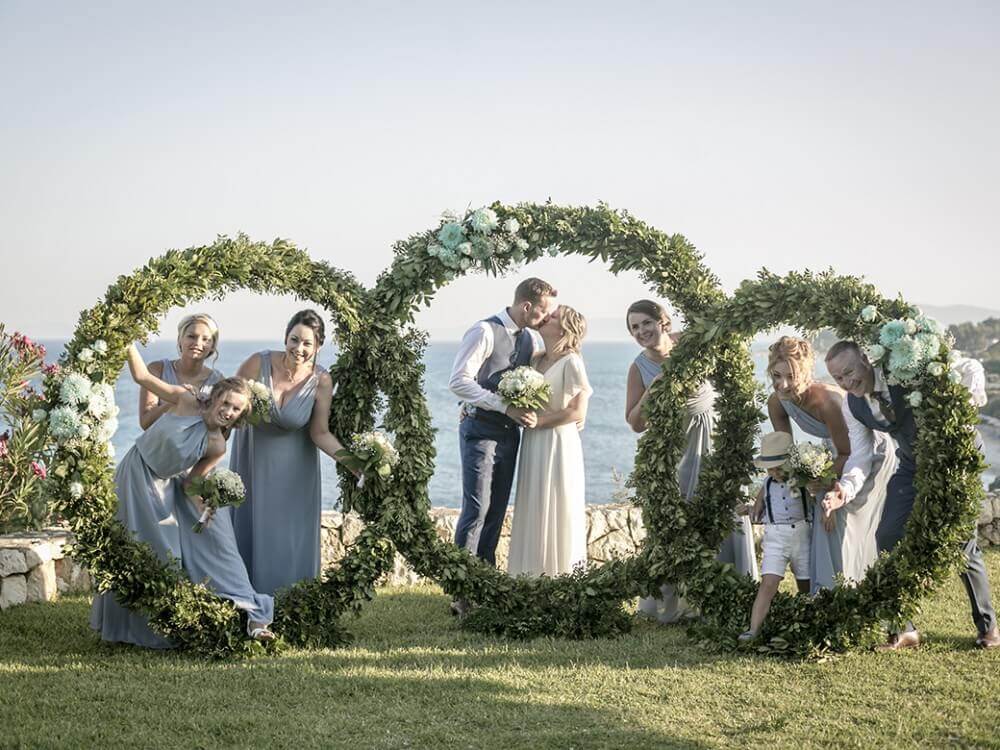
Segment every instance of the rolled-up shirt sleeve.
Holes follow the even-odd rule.
[[[863,424],[854,416],[849,407],[849,400],[846,396],[842,402],[842,413],[848,429],[850,445],[850,454],[845,464],[842,475],[839,481],[847,503],[853,501],[864,485],[870,473],[874,455],[874,437],[870,428]]]
[[[455,358],[449,383],[450,391],[462,401],[477,407],[502,413],[506,411],[506,406],[500,396],[482,387],[475,378],[484,362],[491,356],[493,349],[492,331],[488,325],[481,322],[467,331],[463,338]]]

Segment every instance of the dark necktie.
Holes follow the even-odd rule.
[[[896,420],[894,410],[891,403],[884,392],[874,392],[874,396],[879,405],[885,420],[890,423],[895,423]]]

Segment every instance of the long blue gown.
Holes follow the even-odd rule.
[[[233,600],[254,622],[269,623],[273,615],[273,598],[253,591],[236,551],[230,525],[226,523],[227,512],[224,508],[204,533],[191,542],[194,509],[184,495],[180,479],[204,456],[208,441],[207,428],[201,416],[182,416],[165,413],[141,435],[119,463],[115,473],[115,484],[118,503],[116,518],[131,531],[137,540],[148,543],[161,560],[179,559],[193,581],[205,580],[220,595]],[[169,648],[173,644],[149,629],[148,618],[121,606],[110,591],[94,598],[91,615],[91,627],[99,631],[103,640],[128,643],[151,648]],[[193,564],[189,567],[185,549]]]
[[[235,431],[230,468],[241,475],[247,491],[247,500],[234,511],[234,527],[239,548],[255,588],[271,593],[305,579],[318,577],[320,569],[321,476],[318,450],[308,434],[321,368],[317,368],[297,389],[285,394],[285,403],[280,406],[272,399],[271,421]],[[270,351],[261,351],[259,355],[261,360],[260,381],[273,390]]]
[[[686,450],[677,468],[679,489],[686,500],[691,501],[696,491],[703,458],[712,452],[712,435],[717,417],[714,407],[716,392],[709,382],[704,382],[685,404]],[[717,558],[720,562],[733,564],[738,573],[758,579],[759,574],[750,522],[748,517],[737,517],[737,527],[723,542]],[[696,613],[675,593],[673,587],[663,585],[661,598],[650,597],[639,599],[639,612],[656,617],[661,623],[671,623]],[[634,360],[646,389],[661,371],[661,364],[653,362],[642,351]]]
[[[835,512],[836,527],[828,533],[821,521],[823,513],[819,503],[823,498],[817,498],[813,513],[810,559],[812,594],[822,588],[833,588],[836,574],[842,573],[848,581],[855,582],[862,580],[868,568],[878,556],[875,535],[885,501],[887,484],[896,468],[895,446],[891,438],[885,433],[876,432],[873,463],[865,483],[853,501]],[[780,403],[788,415],[802,431],[811,436],[820,438],[836,456],[828,426],[791,401],[781,399]]]

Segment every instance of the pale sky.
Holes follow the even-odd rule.
[[[667,231],[686,234],[729,290],[764,266],[778,272],[809,267],[865,275],[887,293],[918,302],[999,308],[1000,4],[989,2],[690,3],[624,2],[136,3],[0,2],[0,321],[40,337],[68,336],[81,310],[97,301],[114,279],[168,249],[210,243],[217,234],[245,231],[255,238],[285,237],[370,284],[391,260],[391,243],[435,225],[441,212],[500,200],[590,204],[603,200]],[[634,278],[614,278],[602,268],[571,261],[545,261],[524,271],[555,283],[562,299],[593,318],[615,318],[646,289]],[[451,284],[419,321],[445,339],[505,304],[516,279],[488,280],[475,275]],[[198,306],[217,315],[227,337],[276,339],[299,302],[240,295]]]

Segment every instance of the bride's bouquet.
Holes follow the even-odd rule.
[[[373,470],[382,478],[388,478],[399,461],[399,455],[392,442],[386,434],[380,431],[370,431],[351,435],[350,450],[344,449],[336,453],[335,457],[351,470],[360,473],[357,486],[361,488],[364,484],[365,474]]]
[[[203,477],[194,477],[189,479],[185,487],[185,493],[191,497],[200,496],[205,508],[197,523],[192,527],[194,532],[201,533],[214,512],[223,506],[237,506],[243,503],[245,499],[245,488],[241,477],[236,473],[227,469],[218,469]]]
[[[788,484],[793,487],[805,487],[813,481],[828,483],[836,478],[833,462],[833,457],[829,449],[824,445],[807,442],[793,444],[789,451],[789,458],[786,466],[789,477]]]
[[[536,410],[544,407],[551,397],[551,386],[546,382],[543,374],[529,366],[521,366],[509,371],[502,376],[499,383],[497,392],[505,403],[516,408],[531,410]]]
[[[239,427],[259,425],[263,422],[271,422],[271,415],[272,399],[270,389],[264,384],[250,379],[248,383],[250,391],[250,408],[242,414],[235,425]]]

